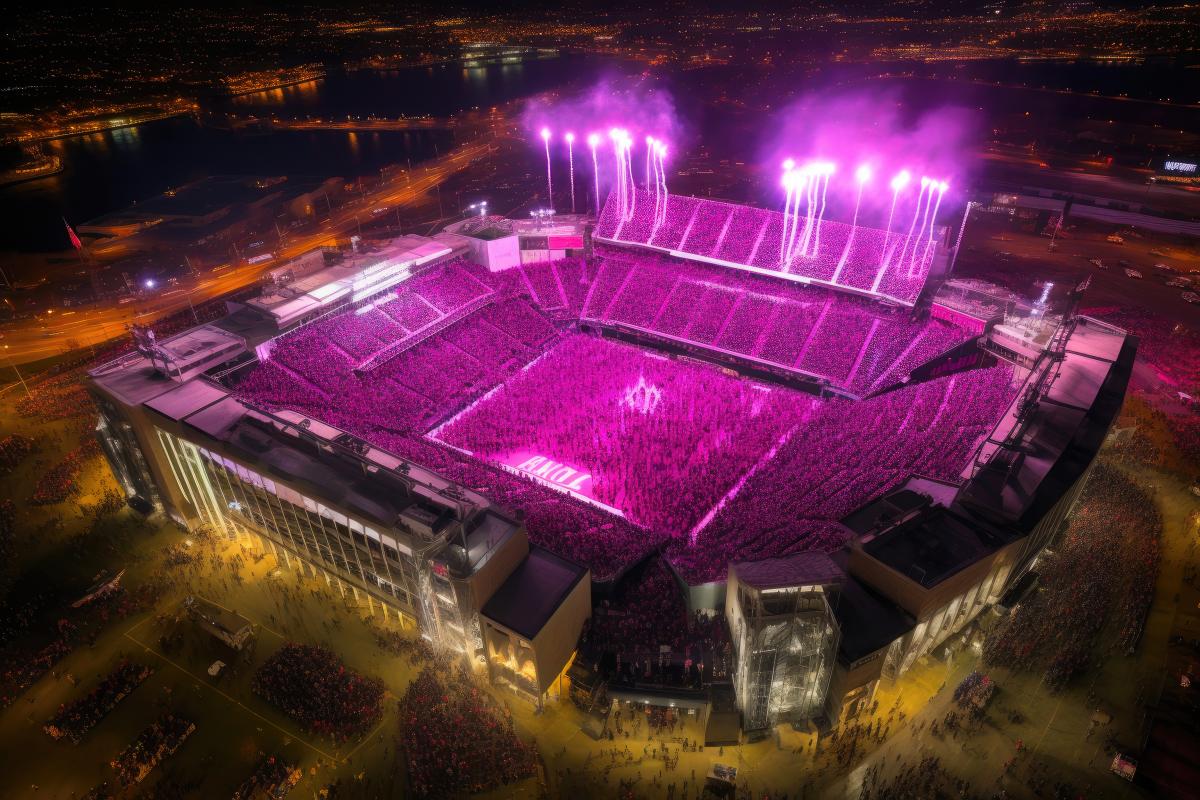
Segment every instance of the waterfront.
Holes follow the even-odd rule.
[[[1193,129],[1200,112],[1195,106],[1161,104],[1153,98],[1152,85],[1177,83],[1183,68],[1159,66],[1146,75],[1127,65],[976,62],[959,71],[949,65],[899,61],[887,64],[829,64],[819,70],[773,70],[761,65],[717,65],[696,70],[642,72],[641,79],[671,90],[678,118],[689,120],[681,145],[695,144],[701,130],[709,161],[753,162],[761,160],[765,142],[760,117],[795,100],[818,84],[833,92],[862,91],[906,100],[906,113],[918,114],[927,106],[988,107],[988,128],[1026,113],[1036,126],[1025,134],[1020,126],[1006,126],[1010,135],[1032,141],[1042,132],[1067,127],[1070,119],[1126,126],[1134,142],[1157,138],[1164,153],[1168,133]],[[63,170],[54,176],[0,189],[0,212],[8,223],[0,240],[0,251],[55,251],[67,247],[62,218],[76,225],[200,177],[219,174],[266,174],[370,176],[386,165],[424,162],[454,142],[449,131],[229,131],[203,125],[195,117],[178,118],[46,143],[46,154],[62,158]],[[642,66],[603,57],[568,54],[556,58],[467,68],[455,63],[397,69],[331,72],[326,78],[209,102],[208,114],[283,119],[421,116],[444,117],[542,93],[590,86],[605,74],[641,72]],[[762,201],[750,186],[724,188],[734,198]],[[1091,132],[1098,141],[1107,138],[1102,130]],[[1008,74],[999,70],[1002,63],[1014,68]],[[1004,86],[994,83],[1004,73]]]
[[[376,175],[380,168],[391,164],[424,162],[455,143],[453,134],[445,131],[391,132],[304,131],[234,132],[204,126],[195,117],[179,117],[148,124],[48,142],[45,153],[63,159],[61,174],[0,189],[0,214],[7,224],[0,238],[0,251],[56,251],[68,247],[62,219],[77,225],[196,179],[218,174],[277,174],[355,177]],[[465,69],[457,65],[333,74],[327,78],[221,101],[217,110],[239,114],[320,115],[448,115],[474,108],[486,101],[496,104],[594,79],[613,63],[602,59],[568,56],[561,58]]]

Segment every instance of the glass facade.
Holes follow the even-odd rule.
[[[178,487],[193,507],[193,513],[217,531],[233,538],[248,533],[259,535],[310,565],[348,582],[354,593],[365,592],[367,597],[416,621],[425,637],[459,651],[471,652],[470,639],[452,583],[431,569],[429,553],[415,552],[409,544],[389,531],[382,531],[228,458],[160,429],[155,429]]]
[[[735,607],[730,609],[729,619],[737,657],[735,686],[747,730],[762,729],[782,721],[811,719],[823,714],[840,636],[834,617],[822,586],[787,587],[760,591],[742,585],[737,588]]]
[[[124,489],[128,497],[139,497],[156,507],[161,506],[161,501],[144,455],[130,424],[122,419],[107,401],[101,398],[96,398],[99,415],[95,433],[114,475]]]

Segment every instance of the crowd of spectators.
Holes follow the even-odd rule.
[[[303,771],[276,755],[266,755],[257,764],[254,771],[232,794],[232,800],[258,800],[262,798],[271,798],[275,800],[282,800],[299,781],[303,776]]]
[[[984,662],[1032,672],[1043,672],[1048,687],[1063,688],[1074,676],[1113,653],[1131,653],[1140,638],[1153,596],[1159,564],[1161,522],[1153,497],[1113,465],[1103,462],[1095,466],[1061,543],[1038,561],[1038,587],[989,633],[983,648]]]
[[[677,581],[660,558],[653,557],[631,570],[619,583],[613,597],[601,600],[587,623],[580,642],[580,654],[596,665],[603,679],[620,684],[655,685],[698,689],[714,680],[728,679],[732,659],[730,639],[723,615],[713,616],[689,612]]]
[[[81,445],[66,454],[63,459],[41,474],[36,483],[29,502],[36,506],[58,503],[79,494],[81,488],[78,480],[84,462],[89,456],[94,455],[94,446]]]
[[[723,351],[815,375],[860,396],[901,380],[912,368],[969,337],[961,329],[937,320],[913,321],[906,311],[883,311],[876,302],[831,290],[803,286],[707,264],[679,262],[652,255],[601,249],[594,283],[580,313],[586,319],[631,325]]]
[[[878,390],[961,339],[963,333],[942,323],[911,323],[905,315],[872,314],[857,301],[825,290],[785,287],[728,269],[676,264],[674,277],[648,260],[638,268],[638,291],[619,291],[625,279],[588,277],[593,268],[572,260],[531,264],[493,276],[468,264],[456,268],[494,289],[493,302],[364,375],[354,372],[354,361],[318,323],[279,341],[270,359],[256,367],[237,388],[242,395],[269,408],[294,407],[436,471],[524,514],[532,541],[588,565],[599,579],[610,577],[653,550],[669,544],[669,556],[689,581],[719,579],[730,558],[762,558],[802,549],[837,549],[844,537],[835,520],[910,472],[954,479],[1012,395],[1011,371],[1001,367],[940,379],[857,403],[826,401],[725,376],[718,371],[579,336],[562,336],[532,303],[534,299],[568,311],[604,305],[664,327],[666,294],[679,295],[688,307],[716,309],[717,296],[734,298],[724,313],[683,315],[683,328],[767,359],[802,361],[824,351],[856,351],[844,379],[856,391]],[[591,474],[593,497],[626,513],[621,518],[491,464],[518,451],[532,451]],[[842,338],[833,333],[860,316],[867,321]],[[739,301],[721,286],[735,286],[747,299]],[[424,434],[440,426],[436,434],[453,448]],[[845,363],[849,356],[819,356]]]
[[[118,704],[152,674],[153,670],[146,666],[123,660],[117,667],[101,680],[99,684],[84,697],[69,704],[65,704],[48,720],[42,729],[55,740],[66,738],[76,744]]]
[[[743,489],[719,506],[708,525],[699,531],[695,541],[672,541],[666,553],[689,582],[720,580],[729,561],[778,557],[810,549],[835,550],[844,543],[845,533],[837,521],[883,490],[915,473],[945,480],[956,480],[980,440],[989,433],[1016,392],[1009,367],[1000,366],[957,375],[908,387],[864,401],[817,400],[801,396],[794,399],[797,416],[791,434],[747,481]]]
[[[1163,415],[1182,455],[1192,463],[1200,463],[1200,394],[1200,328],[1174,324],[1148,310],[1123,306],[1086,309],[1087,313],[1130,331],[1139,336],[1138,352],[1140,358],[1146,361],[1154,368],[1157,378],[1173,397],[1179,398],[1184,407],[1179,409],[1174,403],[1163,407],[1172,412]],[[1194,399],[1186,401],[1179,397],[1181,393]]]
[[[503,714],[500,706],[465,673],[451,674],[426,668],[410,685],[400,702],[401,742],[405,755],[409,787],[416,797],[453,798],[492,790],[533,776],[538,768],[536,750],[517,736],[510,717]]]
[[[6,648],[0,678],[0,709],[9,706],[29,687],[74,650],[76,628],[72,623],[62,620],[50,642],[33,652]],[[7,618],[5,639],[12,638],[11,629],[23,630],[28,620]],[[15,608],[6,604],[4,611],[10,613],[15,611],[19,614],[30,613],[29,606]]]
[[[44,422],[61,420],[77,417],[92,405],[81,380],[81,371],[74,369],[70,369],[40,380],[30,386],[30,392],[19,397],[16,404],[17,411],[21,416]]]
[[[347,667],[336,654],[324,647],[287,642],[256,671],[252,684],[253,691],[312,733],[329,736],[336,741],[345,741],[366,732],[381,719],[384,687],[378,680],[364,676]]]
[[[0,476],[8,475],[38,448],[35,439],[19,434],[11,434],[0,439]]]
[[[169,713],[147,727],[111,763],[121,784],[125,786],[131,786],[141,782],[153,769],[162,760],[175,752],[178,748],[195,730],[195,724],[182,717]]]
[[[803,215],[793,245],[786,243],[784,215],[777,211],[704,199],[668,196],[664,210],[654,194],[636,189],[632,202],[632,216],[621,208],[617,193],[612,193],[597,222],[596,237],[632,244],[647,244],[689,257],[712,258],[860,290],[885,294],[907,303],[914,301],[925,283],[935,252],[927,233],[909,236],[906,230],[886,231],[864,225],[853,226],[832,219],[814,220],[807,249],[800,246],[801,232],[807,227]],[[901,219],[915,201],[915,194],[907,209],[903,203],[897,209],[897,219]]]
[[[6,576],[8,572],[7,566],[11,563],[10,558],[12,553],[13,535],[15,531],[17,517],[16,512],[16,507],[12,500],[4,499],[0,501],[0,561],[5,566],[0,566],[0,575]],[[6,578],[0,578],[0,587],[7,588],[7,582]],[[4,592],[0,590],[0,597],[4,597]]]
[[[971,709],[981,712],[991,700],[996,690],[996,684],[988,675],[977,670],[973,670],[965,676],[953,692],[954,701],[960,709]]]
[[[631,346],[579,335],[568,337],[532,368],[518,373],[494,394],[440,432],[440,439],[494,461],[509,463],[520,451],[541,454],[592,475],[591,492],[595,499],[625,512],[635,523],[676,534],[686,533],[785,431],[790,420],[790,394],[743,382],[703,365],[664,360]]]

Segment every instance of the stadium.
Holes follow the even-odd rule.
[[[318,254],[275,273],[259,298],[230,305],[225,318],[164,340],[140,331],[136,351],[90,372],[102,446],[132,503],[168,514],[186,527],[207,526],[336,583],[350,601],[409,626],[539,704],[555,684],[595,718],[620,699],[698,714],[712,744],[782,721],[831,723],[868,705],[879,680],[892,680],[990,608],[1007,603],[1068,514],[1125,394],[1137,342],[1123,331],[1075,313],[1081,286],[1030,304],[951,279],[959,217],[924,236],[822,220],[799,233],[785,213],[637,189],[611,196],[596,219],[559,217],[560,232],[498,217],[349,252]]]

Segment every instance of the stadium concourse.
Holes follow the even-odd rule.
[[[325,317],[276,339],[269,358],[241,377],[235,392],[267,410],[288,408],[321,419],[524,513],[530,541],[587,565],[597,579],[611,578],[657,549],[690,584],[722,579],[729,562],[840,548],[849,534],[837,520],[913,473],[955,482],[985,435],[992,429],[1017,392],[1011,367],[997,366],[870,395],[898,383],[923,362],[972,337],[968,332],[936,319],[914,320],[911,311],[828,288],[635,250],[599,248],[592,264],[574,259],[533,263],[495,274],[461,259],[436,266],[365,306]],[[823,398],[776,383],[743,380],[713,366],[593,334],[609,324],[792,374],[822,389]],[[539,464],[553,464],[564,485],[528,479]]]

